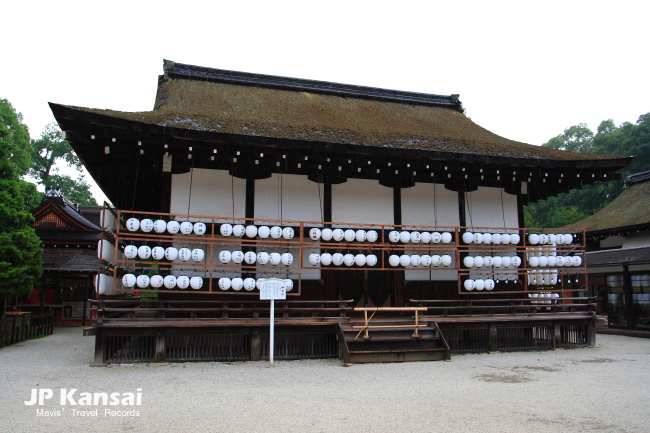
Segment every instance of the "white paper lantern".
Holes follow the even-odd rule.
[[[411,262],[411,258],[410,255],[404,254],[399,256],[399,262],[400,266],[405,267],[406,267],[410,266]]]
[[[484,264],[484,261],[482,256],[476,256],[478,257],[474,257],[474,266],[478,268],[482,268]]]
[[[431,255],[431,265],[435,267],[438,267],[442,265],[442,257],[439,255]]]
[[[180,224],[176,221],[169,221],[167,224],[167,231],[171,234],[175,234],[179,232],[180,230]]]
[[[548,262],[548,266],[551,267],[555,267],[556,265],[556,256],[554,256],[550,255],[552,256],[548,256],[547,260]]]
[[[230,289],[232,284],[231,279],[227,277],[224,277],[219,279],[218,284],[219,288],[224,291]]]
[[[336,266],[340,266],[343,264],[344,260],[344,258],[343,254],[339,253],[336,253],[332,255],[332,263]]]
[[[565,261],[563,256],[556,256],[556,265],[557,267],[561,267],[565,265]]]
[[[420,266],[421,262],[421,258],[420,255],[414,254],[416,255],[411,255],[410,258],[411,266],[416,267]]]
[[[132,232],[139,230],[140,226],[140,221],[136,218],[129,218],[126,222],[126,229]]]
[[[271,229],[267,226],[260,226],[258,230],[258,235],[260,238],[265,239],[269,237],[271,232]]]
[[[234,264],[240,264],[243,262],[244,256],[243,252],[241,251],[233,251],[232,254],[231,258]]]
[[[261,290],[261,287],[262,283],[266,281],[268,279],[264,278],[258,278],[255,283],[255,287],[259,290]]]
[[[399,242],[400,240],[400,233],[397,231],[392,231],[390,232],[388,237],[390,242],[395,243]]]
[[[205,254],[203,250],[198,248],[196,248],[192,250],[191,254],[192,260],[196,262],[200,262],[204,260]]]
[[[151,287],[155,288],[159,288],[163,286],[164,282],[164,280],[162,276],[160,275],[153,275],[150,279],[150,283]]]
[[[156,260],[162,260],[165,256],[165,249],[159,246],[157,246],[152,249],[151,253],[152,257]]]
[[[573,243],[574,238],[572,234],[564,234],[563,236],[563,240],[565,245],[568,245]]]
[[[270,258],[270,256],[268,252],[262,251],[257,254],[257,263],[263,265],[267,264],[269,262]]]
[[[160,220],[156,220],[153,224],[153,229],[156,233],[160,234],[164,233],[167,229],[167,224],[164,220],[158,219]]]
[[[165,249],[165,258],[170,261],[175,261],[178,256],[178,249],[174,247],[169,247]]]
[[[492,260],[492,264],[494,268],[500,268],[502,265],[502,257],[498,256],[494,256]]]
[[[324,253],[320,255],[320,264],[324,266],[328,266],[332,264],[332,255],[329,253]]]
[[[333,233],[332,229],[328,228],[326,228],[321,231],[321,237],[323,241],[328,242],[331,240],[332,240],[333,234]]]
[[[497,245],[501,244],[502,240],[502,235],[499,233],[495,233],[490,237],[492,237],[491,242],[492,240],[492,244]]]
[[[512,261],[510,256],[505,256],[503,257],[502,258],[502,267],[507,268],[511,267]]]
[[[282,264],[286,266],[290,266],[293,262],[293,254],[289,253],[283,253],[281,256],[281,260]]]
[[[501,235],[501,242],[503,245],[507,245],[511,243],[511,235],[507,233],[505,233]]]
[[[452,234],[448,232],[443,232],[441,235],[441,239],[442,243],[447,244],[451,243],[453,238]]]
[[[421,236],[420,232],[416,231],[412,231],[411,234],[410,239],[412,243],[416,244],[421,242]]]
[[[316,266],[320,265],[321,258],[320,254],[315,253],[311,253],[313,254],[310,254],[308,259],[310,264],[314,266]]]
[[[401,232],[400,233],[400,242],[405,243],[406,243],[410,242],[411,238],[411,234],[407,231],[403,231]]]
[[[486,279],[485,281],[484,279],[485,289],[485,290],[490,291],[494,289],[495,288],[495,284],[494,280],[490,279]]]
[[[344,231],[344,240],[347,242],[353,242],[355,239],[355,231],[351,229],[348,229]]]
[[[332,235],[333,239],[337,242],[339,242],[343,240],[344,238],[344,231],[341,229],[334,229]]]
[[[465,244],[470,244],[474,242],[474,234],[471,232],[466,232],[462,234],[462,239]]]
[[[129,259],[133,259],[137,256],[138,252],[138,248],[136,246],[132,245],[127,245],[124,249],[124,253],[125,257]]]
[[[143,245],[138,248],[138,257],[144,260],[149,259],[151,256],[151,249],[148,245]]]
[[[492,242],[492,235],[489,233],[484,233],[482,243],[485,244],[491,244]]]
[[[578,267],[581,266],[582,262],[582,258],[579,256],[574,256],[572,259],[572,266]]]
[[[483,241],[483,234],[481,233],[474,233],[474,238],[473,240],[476,245],[481,244]]]
[[[195,223],[193,228],[194,234],[196,234],[198,236],[202,236],[206,231],[206,227],[205,223],[201,222],[196,222],[198,223]]]
[[[519,234],[514,233],[516,234],[510,234],[510,241],[509,243],[513,245],[517,245],[519,244],[521,239],[520,238]]]
[[[129,274],[125,274],[122,278],[122,283],[125,287],[130,288],[134,287],[136,283],[136,276],[133,274],[127,273]]]
[[[540,256],[539,259],[539,267],[547,267],[548,265],[548,258],[545,256]]]
[[[254,238],[257,236],[258,232],[258,228],[254,225],[247,225],[245,229],[245,233],[248,238]]]
[[[354,256],[354,264],[357,266],[365,266],[367,262],[366,256],[363,254],[358,254]]]
[[[178,288],[183,289],[185,289],[189,287],[190,281],[189,277],[183,275],[178,277],[176,283]]]
[[[366,264],[371,267],[373,267],[378,263],[378,259],[376,255],[372,254],[366,256]]]
[[[310,239],[317,241],[320,239],[321,235],[321,230],[318,228],[311,228],[309,232]]]
[[[349,253],[344,255],[343,263],[347,266],[351,266],[354,264],[355,260],[355,256]]]
[[[421,255],[421,266],[426,267],[430,267],[432,263],[432,259],[430,255],[428,255],[424,254],[426,255]]]
[[[493,261],[491,256],[487,256],[483,257],[483,266],[487,268],[491,268],[493,265]]]
[[[556,244],[559,245],[563,245],[564,243],[564,235],[562,234],[556,234]]]
[[[389,258],[388,263],[389,261],[389,265],[394,267],[399,266],[400,262],[400,257],[396,255],[390,255]]]
[[[378,235],[377,231],[373,230],[369,230],[366,234],[366,238],[368,242],[372,242],[373,243],[377,241],[378,239]]]
[[[198,276],[195,276],[190,278],[190,287],[195,290],[199,290],[202,288],[203,284],[203,278]]]
[[[355,240],[358,242],[365,242],[367,238],[367,234],[365,230],[360,229],[355,231]]]
[[[271,238],[276,239],[277,239],[281,238],[283,233],[282,228],[277,226],[273,226],[272,228],[271,226],[270,232]]]
[[[283,230],[282,235],[283,238],[287,240],[290,240],[294,238],[295,233],[293,228],[289,227],[285,227]]]
[[[147,233],[152,231],[153,230],[154,224],[152,220],[148,218],[144,219],[140,222],[140,228],[142,231]]]
[[[528,240],[530,245],[535,245],[539,244],[540,240],[540,238],[538,234],[530,234]]]
[[[520,257],[518,256],[513,256],[511,260],[511,266],[515,268],[517,268],[521,266],[522,261]]]
[[[243,237],[245,234],[245,228],[243,225],[239,224],[235,225],[234,225],[232,229],[232,234],[237,237]]]
[[[172,289],[176,287],[176,277],[172,275],[168,275],[164,277],[163,282],[164,286],[169,289]]]
[[[539,265],[539,258],[536,256],[531,256],[533,257],[529,257],[528,261],[530,266],[533,267],[538,267]]]
[[[181,261],[186,262],[190,260],[192,255],[192,253],[190,249],[188,248],[181,248],[179,251],[178,256]]]
[[[192,234],[193,230],[193,224],[190,222],[185,221],[180,224],[180,232],[183,234],[187,235]]]
[[[233,229],[231,224],[229,224],[225,223],[220,226],[220,232],[222,236],[228,236],[232,235],[232,233]]]
[[[282,282],[283,286],[287,292],[289,292],[293,289],[294,285],[293,281],[290,279],[283,279]]]
[[[256,282],[255,279],[251,278],[245,278],[243,284],[244,282],[244,286],[243,286],[245,290],[250,291],[254,290],[256,286]]]
[[[542,245],[544,245],[548,244],[549,240],[548,235],[546,234],[540,234],[539,237],[539,243]]]
[[[257,255],[256,253],[252,251],[249,251],[244,254],[244,261],[245,263],[250,265],[255,264],[257,259]]]
[[[280,264],[282,260],[282,257],[279,253],[275,252],[274,252],[269,255],[269,263],[274,266],[276,266]]]
[[[244,282],[242,278],[236,277],[231,280],[231,288],[236,291],[240,291],[244,286]]]
[[[441,258],[441,265],[444,267],[449,267],[452,263],[452,257],[449,255],[442,255]]]
[[[424,244],[429,244],[432,240],[432,234],[429,232],[421,232],[420,235],[420,242]],[[441,237],[439,233],[438,232],[438,237],[440,238]],[[438,238],[438,242],[435,243],[437,243],[441,240],[439,239]]]
[[[475,290],[480,291],[484,290],[485,286],[485,283],[483,279],[479,279],[475,280]]]
[[[227,250],[224,250],[219,253],[219,259],[222,264],[226,264],[230,262],[232,259],[232,254],[231,252]]]
[[[473,291],[475,287],[475,283],[474,280],[468,279],[466,280],[465,280],[463,285],[464,285],[465,290],[469,291]]]
[[[463,262],[464,266],[468,268],[472,268],[474,265],[474,258],[470,256],[467,256],[463,258]]]

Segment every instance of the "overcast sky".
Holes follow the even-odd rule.
[[[586,123],[594,130],[604,119],[635,122],[640,115],[650,111],[650,62],[648,55],[650,1],[562,1],[530,2],[516,1],[400,2],[362,1],[237,2],[53,1],[39,2],[25,1],[4,2],[2,9],[0,68],[0,98],[7,98],[23,116],[32,137],[37,139],[45,125],[55,120],[46,102],[125,111],[150,111],[153,106],[158,75],[162,73],[162,59],[217,68],[437,94],[459,94],[468,116],[478,124],[501,136],[539,146],[571,125]]]

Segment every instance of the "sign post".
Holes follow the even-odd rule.
[[[281,300],[286,300],[286,289],[281,279],[270,279],[261,283],[260,290],[260,300],[271,300],[270,309],[270,321],[269,344],[269,360],[271,368],[274,364],[274,302],[276,299]]]

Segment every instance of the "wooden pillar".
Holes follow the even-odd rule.
[[[166,350],[165,346],[166,338],[166,334],[164,330],[160,330],[156,332],[155,339],[155,347],[154,362],[164,362],[166,359]]]
[[[394,306],[403,306],[404,291],[405,275],[405,271],[392,271],[393,280],[392,301]],[[393,197],[394,219],[394,225],[402,225],[402,212],[401,187],[393,187]]]
[[[519,228],[525,227],[525,219],[523,205],[523,197],[520,193],[517,196],[517,205],[518,227],[521,227]]]
[[[401,194],[401,187],[393,187],[393,197],[394,219],[394,225],[402,225],[402,217]]]
[[[492,322],[488,324],[488,339],[489,337],[488,345],[489,349],[487,350],[490,352],[496,352],[498,347],[498,336],[496,323]]]
[[[325,222],[332,222],[332,184],[329,182],[325,182],[324,185],[323,209],[323,217]]]
[[[463,191],[459,191],[458,194],[458,204],[459,220],[459,224],[461,227],[465,227],[467,225],[466,220],[467,222],[466,215],[466,199],[465,192]]]
[[[635,318],[633,300],[633,291],[632,287],[631,278],[628,265],[626,263],[623,267],[623,281],[624,303],[626,321],[628,329],[635,329]]]
[[[254,218],[255,211],[254,207],[255,199],[255,178],[247,178],[246,181],[245,204],[245,218]]]

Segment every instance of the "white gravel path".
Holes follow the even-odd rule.
[[[345,369],[338,360],[280,361],[271,370],[265,362],[225,363],[200,363],[91,367],[94,338],[81,336],[81,328],[57,328],[52,336],[0,349],[0,431],[5,432],[292,432],[549,432],[650,432],[650,340],[617,336],[597,335],[598,346],[586,349],[453,356],[451,362],[430,362],[354,365]],[[61,388],[92,392],[132,392],[142,387],[142,405],[135,407],[140,416],[118,417],[104,415],[105,406],[99,406],[98,417],[83,418],[71,416],[71,406],[61,406],[58,397]],[[33,387],[54,389],[56,398],[41,407],[47,410],[61,410],[61,417],[36,416],[36,406],[25,406]]]

